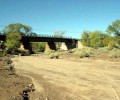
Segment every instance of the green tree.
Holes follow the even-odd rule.
[[[10,24],[7,26],[6,26],[4,30],[3,30],[6,34],[11,33],[17,32],[18,33],[21,35],[29,35],[31,32],[32,28],[30,26],[24,25],[20,23],[16,23],[18,24]]]
[[[92,32],[88,31],[85,30],[82,34],[81,41],[82,39],[82,44],[85,46],[89,47],[90,45],[90,33]]]
[[[111,36],[107,34],[106,35],[103,40],[103,44],[106,48],[107,45],[108,47],[111,40]]]
[[[90,46],[95,48],[102,47],[103,47],[103,43],[104,33],[100,31],[94,31],[90,33]]]
[[[6,44],[5,44],[8,49],[10,53],[16,51],[18,47],[19,48],[20,47],[20,43],[21,35],[17,32],[13,32],[15,33],[8,33],[6,37]]]
[[[108,34],[107,33],[103,40],[103,45],[111,48],[116,47],[117,47],[117,38]]]
[[[21,38],[23,35],[27,35],[31,33],[31,29],[33,29],[29,26],[18,23],[19,24],[10,24],[4,28],[6,29],[2,30],[5,32],[7,36],[6,37],[6,47],[7,47],[9,52],[12,53],[17,50],[20,46],[20,42]]]
[[[43,42],[33,42],[31,43],[32,45],[32,50],[35,52],[41,52],[45,51],[45,44],[47,43]]]
[[[111,26],[110,24],[107,28],[107,32],[116,36],[120,36],[120,20],[117,20],[111,23],[113,24]]]
[[[31,33],[27,34],[27,36],[35,36],[33,37],[39,36],[34,32],[29,32]]]
[[[107,31],[109,34],[113,34],[113,35],[115,39],[114,38],[115,47],[120,48],[120,20],[115,20],[117,21],[112,22],[112,24],[108,26]]]

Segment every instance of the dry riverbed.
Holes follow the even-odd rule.
[[[22,74],[32,79],[33,83],[34,85],[35,83],[36,91],[39,93],[35,94],[34,98],[38,98],[35,100],[120,100],[120,62],[113,62],[100,60],[82,59],[76,60],[73,58],[52,59],[49,59],[45,57],[39,56],[40,57],[29,56],[26,56],[22,57],[18,57],[12,58],[13,61],[18,74],[19,73]]]

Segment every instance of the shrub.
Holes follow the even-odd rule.
[[[57,59],[59,58],[59,53],[58,52],[54,52],[54,58],[58,58]]]
[[[48,55],[50,59],[53,59],[54,57],[54,53],[53,52]]]
[[[59,52],[52,50],[47,50],[45,53],[50,57],[48,58],[54,59],[52,58],[57,58],[58,59],[60,54],[59,53]]]
[[[6,56],[8,53],[7,49],[4,49],[3,52],[3,56]]]
[[[101,53],[105,53],[109,52],[110,48],[108,47],[101,47],[103,48],[98,48],[98,52]]]
[[[115,48],[110,52],[109,57],[112,58],[119,58],[120,56],[120,49],[117,49]]]
[[[81,49],[76,49],[74,53],[72,53],[80,57],[81,58],[85,57],[89,57],[93,52],[93,49],[88,47],[85,47]]]
[[[30,54],[29,51],[29,50],[18,49],[18,53],[22,55],[20,56],[25,56]]]
[[[75,48],[73,49],[72,50],[71,48],[70,53],[73,53],[80,50],[81,49]]]
[[[45,43],[39,42],[32,42],[31,45],[32,43],[32,47],[33,51],[38,52],[44,52],[45,50]]]
[[[0,53],[0,57],[4,56],[3,55],[1,51]]]
[[[81,58],[85,57],[84,54],[84,52],[80,50],[81,51],[77,51],[72,54],[74,54],[80,57]]]
[[[45,54],[49,55],[51,53],[56,51],[54,50],[47,50],[46,49]]]
[[[79,56],[81,54],[81,50],[76,50],[78,51],[73,52],[73,54]]]

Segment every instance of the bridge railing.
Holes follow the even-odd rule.
[[[72,37],[68,36],[59,36],[51,35],[39,34],[40,35],[35,36],[37,35],[33,36],[35,35],[31,36],[32,35],[26,35],[24,36],[33,37],[44,37],[53,38],[57,38],[70,39],[74,39]]]

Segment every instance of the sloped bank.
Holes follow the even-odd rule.
[[[16,74],[16,70],[11,66],[10,65],[9,63],[11,62],[10,59],[11,58],[5,57],[0,57],[0,99],[3,100],[23,100],[24,96],[23,91],[29,88],[29,87],[27,86],[32,85],[32,80],[29,78],[19,74]],[[35,97],[31,95],[34,95],[34,92],[31,93],[29,93],[30,97],[30,98],[33,97],[31,98]]]

